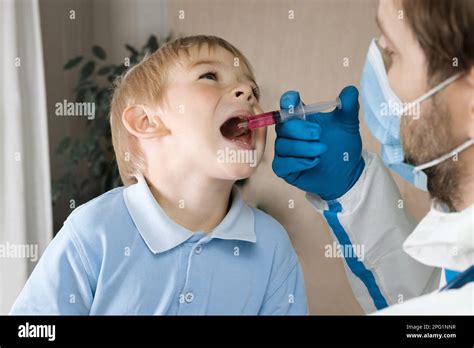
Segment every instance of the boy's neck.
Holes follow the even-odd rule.
[[[212,231],[223,219],[228,212],[233,181],[218,180],[194,176],[190,173],[187,173],[181,177],[175,175],[167,177],[165,172],[160,175],[153,174],[146,174],[146,180],[154,197],[167,216],[180,225],[193,232],[202,231],[206,233]]]

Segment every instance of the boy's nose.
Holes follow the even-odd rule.
[[[248,101],[250,101],[251,100],[253,96],[253,92],[251,87],[250,86],[240,85],[234,90],[234,94],[237,99],[244,99]]]

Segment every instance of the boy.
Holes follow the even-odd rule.
[[[255,166],[245,161],[235,161],[236,156],[222,159],[222,154],[253,152],[259,162],[264,151],[266,130],[230,132],[238,121],[260,112],[258,91],[249,62],[236,48],[220,38],[208,36],[192,36],[168,43],[127,72],[116,85],[111,107],[111,124],[114,147],[124,187],[113,189],[78,208],[69,216],[61,230],[50,244],[12,308],[11,314],[264,314],[307,314],[307,308],[303,277],[298,260],[284,229],[270,216],[245,204],[233,184],[236,180],[249,177]]]

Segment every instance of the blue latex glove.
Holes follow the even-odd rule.
[[[358,114],[359,110],[358,91],[354,86],[347,86],[340,93],[342,108],[330,112],[307,115],[306,120],[291,120],[276,126],[275,156],[273,160],[272,168],[276,174],[290,184],[307,192],[311,192],[318,195],[325,200],[333,200],[343,195],[353,186],[360,176],[365,165],[361,156],[362,144],[360,135]],[[299,92],[289,91],[280,96],[280,109],[298,105],[300,101]]]

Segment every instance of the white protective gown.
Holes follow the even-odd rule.
[[[350,244],[356,250],[363,250],[362,258],[346,253],[344,263],[349,282],[356,298],[366,313],[370,313],[381,310],[375,314],[474,314],[474,286],[472,282],[459,289],[439,292],[439,288],[446,284],[443,268],[462,272],[474,263],[474,204],[461,212],[451,213],[442,210],[440,206],[434,204],[431,210],[417,226],[415,221],[405,210],[398,188],[383,163],[377,155],[364,151],[365,168],[356,184],[344,195],[336,200],[327,202],[308,192],[307,198],[317,211],[325,217],[335,240],[345,251]]]

